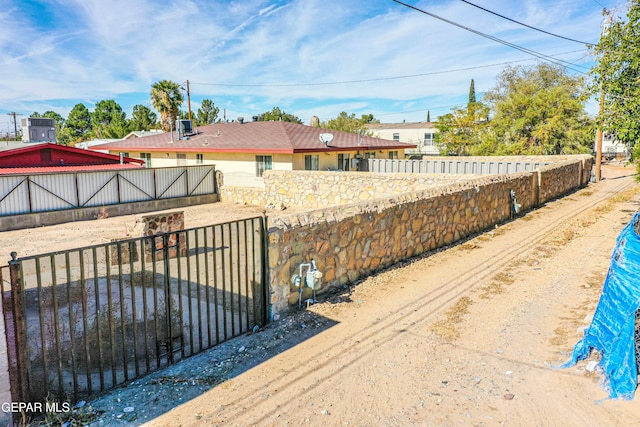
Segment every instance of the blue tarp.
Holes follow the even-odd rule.
[[[611,398],[633,399],[637,384],[637,373],[635,339],[635,324],[636,312],[640,304],[640,239],[634,230],[634,224],[640,220],[640,211],[623,230],[618,237],[600,299],[590,327],[585,330],[583,338],[575,345],[571,360],[564,364],[564,368],[573,366],[580,360],[587,358],[592,349],[598,350],[601,355],[600,366],[604,374],[604,386]]]

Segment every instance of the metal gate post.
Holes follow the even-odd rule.
[[[9,301],[5,300],[3,291],[3,308],[5,320],[5,329],[6,333],[9,368],[10,385],[12,398],[14,402],[29,402],[29,380],[27,372],[26,337],[26,323],[24,307],[23,289],[21,277],[21,263],[17,259],[17,253],[12,251],[11,255],[12,259],[9,263],[10,287],[10,296]],[[9,335],[10,331],[14,335],[12,340]],[[9,303],[10,307],[6,305]]]
[[[262,324],[265,325],[269,322],[271,309],[270,294],[270,270],[268,254],[269,239],[268,236],[268,223],[266,214],[263,214],[261,221],[261,255],[262,275],[261,279],[262,283],[262,302],[261,306],[262,310]]]

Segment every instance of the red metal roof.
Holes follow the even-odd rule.
[[[41,167],[103,165],[107,164],[114,165],[121,163],[119,156],[73,147],[49,143],[25,143],[24,145],[16,148],[5,149],[0,151],[0,168],[36,168]],[[139,166],[144,164],[143,160],[135,159],[126,157],[122,159],[123,163],[134,163]]]
[[[193,135],[180,140],[175,130],[173,136],[168,133],[112,142],[89,147],[96,150],[140,151],[221,152],[281,153],[288,154],[298,153],[387,149],[402,149],[415,148],[416,144],[410,144],[344,132],[313,127],[289,122],[273,121],[269,122],[221,123],[195,128]],[[335,137],[326,147],[318,137],[323,133],[331,133]]]
[[[138,164],[131,163],[129,164],[114,164],[92,165],[78,165],[62,166],[40,167],[32,167],[0,168],[0,175],[30,175],[37,174],[60,173],[70,173],[84,171],[98,171],[111,170],[134,169],[139,169],[144,167]]]

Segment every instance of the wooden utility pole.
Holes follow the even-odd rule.
[[[595,174],[595,181],[598,182],[601,180],[602,148],[603,134],[602,128],[602,124],[600,124],[597,131],[596,148]],[[601,89],[599,107],[599,116],[602,117],[604,110],[604,90],[602,87]]]
[[[598,127],[596,141],[596,150],[595,173],[595,179],[598,183],[601,179],[602,148],[603,133],[602,128],[604,124],[602,122],[604,111],[605,92],[604,91],[604,81],[602,81],[601,86],[599,106],[599,117],[601,121],[600,125]],[[604,10],[605,16],[603,23],[602,37],[606,36],[609,30],[611,23],[611,18],[607,10]],[[605,50],[604,55],[608,54]]]
[[[16,112],[12,112],[10,113],[6,113],[11,116],[12,116],[14,125],[14,137],[17,141],[18,136],[17,131],[17,120],[16,116],[21,114],[14,113]]]
[[[186,85],[188,101],[188,117],[190,121],[192,118],[191,108],[190,99],[190,93],[189,80],[186,80]]]

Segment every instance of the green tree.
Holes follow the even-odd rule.
[[[154,108],[159,112],[161,119],[161,123],[163,131],[170,131],[172,124],[178,116],[184,97],[179,84],[169,80],[162,80],[153,84],[150,92],[151,100]]]
[[[62,144],[67,145],[71,145],[89,138],[91,131],[91,114],[85,105],[81,103],[75,105],[68,115],[64,128],[61,130],[61,134],[58,138],[58,141]]]
[[[147,131],[156,127],[157,123],[157,115],[149,108],[140,104],[138,104],[133,107],[131,118],[128,121],[128,127],[130,131]]]
[[[43,113],[40,117],[49,118],[54,119],[55,123],[56,135],[57,142],[60,143],[60,136],[65,124],[65,119],[59,114],[53,111],[49,110]]]
[[[215,123],[218,121],[219,108],[214,105],[213,101],[207,99],[203,99],[201,106],[197,111],[196,120],[197,125],[201,126],[210,124]]]
[[[596,65],[592,68],[591,73],[594,78],[590,88],[592,93],[598,93],[602,90],[605,95],[603,112],[598,116],[597,121],[603,131],[612,135],[619,141],[634,147],[633,154],[634,159],[640,158],[640,146],[638,142],[640,138],[640,98],[640,0],[630,0],[626,19],[618,19],[609,26],[602,34],[599,42],[592,50],[596,60]]]
[[[326,122],[322,122],[320,126],[327,129],[338,130],[346,132],[355,133],[364,132],[370,134],[370,132],[366,132],[366,125],[372,123],[379,123],[379,120],[375,118],[372,114],[363,114],[359,119],[353,113],[349,115],[345,112],[341,112],[337,117]]]
[[[568,74],[565,68],[545,63],[540,63],[530,67],[506,67],[498,77],[497,85],[484,95],[484,99],[491,108],[492,116],[489,126],[492,134],[500,141],[495,154],[518,155],[539,155],[585,153],[589,152],[594,141],[593,126],[585,111],[582,80]]]
[[[49,110],[43,113],[41,117],[54,119],[56,124],[56,130],[57,130],[61,129],[64,125],[65,124],[65,120],[61,115],[56,112]]]
[[[94,135],[99,138],[111,138],[115,139],[124,137],[128,133],[128,129],[126,119],[126,115],[123,111],[120,105],[113,100],[102,100],[97,102],[92,116],[92,130]]]
[[[469,103],[466,108],[454,108],[452,112],[439,117],[435,123],[435,126],[438,131],[435,135],[435,142],[442,155],[454,155],[458,156],[467,155],[484,155],[491,154],[495,147],[495,139],[488,131],[488,123],[486,119],[488,112],[488,107],[481,103],[476,102],[474,103]]]
[[[301,119],[294,115],[285,112],[278,107],[273,107],[273,110],[258,115],[258,121],[283,121],[296,123],[301,124],[303,123]]]

